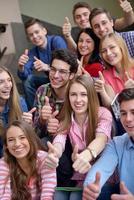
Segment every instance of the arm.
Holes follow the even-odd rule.
[[[77,46],[76,45],[76,44],[71,35],[71,24],[68,18],[69,17],[65,17],[65,21],[62,28],[62,31],[67,43],[69,49],[76,51]]]
[[[125,28],[130,25],[134,23],[134,12],[132,7],[130,3],[131,2],[129,2],[126,0],[122,1],[124,0],[119,0],[120,6],[122,9],[124,13],[124,17],[117,19],[116,20],[114,26],[116,30],[120,30]]]

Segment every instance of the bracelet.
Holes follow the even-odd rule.
[[[88,146],[87,149],[90,153],[92,157],[93,160],[96,159],[97,155],[96,151],[92,149],[91,150]]]

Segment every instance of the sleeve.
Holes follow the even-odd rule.
[[[17,72],[18,76],[22,81],[27,79],[28,75],[32,74],[33,69],[34,57],[34,56],[38,56],[36,54],[35,48],[34,48],[28,52],[30,53],[28,54],[29,58],[28,62],[26,63],[24,67],[24,71],[22,72],[18,70]]]
[[[96,134],[103,133],[110,139],[111,137],[112,121],[112,116],[111,112],[107,109],[103,107],[101,107],[99,108],[98,119],[98,125],[96,130]]]
[[[60,36],[54,36],[53,43],[53,49],[59,49],[64,48],[62,49],[67,48],[67,45],[64,39]]]
[[[24,97],[20,97],[20,105],[22,112],[28,112],[28,108],[25,100]]]
[[[62,149],[65,149],[65,145],[67,136],[67,134],[57,134],[53,141],[53,144],[58,143],[60,143],[62,145]]]
[[[48,169],[45,165],[45,159],[47,155],[47,153],[42,151],[39,156],[40,158],[40,164],[39,162],[40,166],[41,180],[41,196],[40,200],[53,200],[53,196],[55,191],[56,183],[57,185],[56,176],[56,169]]]
[[[118,157],[115,146],[113,139],[112,141],[109,142],[111,143],[108,143],[102,155],[101,156],[94,165],[93,165],[88,173],[84,182],[84,186],[88,186],[87,185],[94,182],[96,173],[99,172],[100,172],[101,175],[100,184],[101,189],[102,187],[108,179],[113,173],[115,170],[118,163]]]
[[[4,161],[3,159],[4,158],[0,159],[0,200],[11,200],[11,195],[10,180],[9,169],[7,165]]]

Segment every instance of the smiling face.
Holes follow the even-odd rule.
[[[6,140],[7,148],[10,154],[15,157],[18,161],[22,161],[26,159],[28,154],[30,150],[30,145],[28,140],[26,136],[23,131],[19,127],[15,126],[11,126],[7,131],[6,136]]]
[[[134,140],[134,99],[127,101],[122,101],[122,102],[120,106],[120,117],[122,124],[126,131],[129,135],[130,136],[132,136]]]
[[[102,42],[101,48],[100,52],[103,59],[108,63],[113,66],[118,67],[118,66],[121,67],[122,57],[122,53],[120,48],[117,44],[115,40],[112,38],[108,38],[106,37]]]
[[[97,37],[101,39],[102,38],[106,35],[110,33],[113,33],[113,20],[110,20],[105,13],[100,13],[102,14],[99,14],[93,17],[92,21],[91,19],[92,27],[94,32],[97,36]]]
[[[82,8],[77,8],[75,11],[74,16],[74,20],[78,27],[82,29],[90,27],[89,17],[90,13],[89,9],[85,7],[80,7]]]
[[[27,28],[26,30],[28,37],[32,43],[33,44],[39,47],[44,48],[45,48],[47,44],[47,40],[46,36],[47,32],[46,29],[37,23],[36,23],[32,25]]]
[[[12,81],[10,76],[6,71],[2,71],[0,74],[0,99],[4,100],[8,100],[10,98],[10,94],[12,89]]]
[[[83,56],[92,54],[92,53],[94,49],[94,42],[92,38],[86,33],[82,32],[84,33],[81,33],[81,34],[78,41],[78,48],[80,55],[82,55]]]
[[[84,115],[87,114],[88,104],[87,90],[86,89],[82,84],[78,83],[73,83],[70,88],[69,93],[69,99],[71,107],[75,114],[75,116],[82,115],[80,114]]]

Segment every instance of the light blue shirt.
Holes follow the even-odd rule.
[[[117,165],[119,173],[120,181],[123,181],[129,190],[134,194],[134,144],[131,140],[127,133],[123,134],[125,135],[114,137],[114,139],[112,141],[107,144],[107,146],[99,160],[94,164],[88,173],[85,180],[84,185],[85,186],[86,186],[90,183],[94,182],[95,178],[96,172],[100,172],[101,173],[101,177],[100,186],[102,187],[110,176],[112,175]]]

